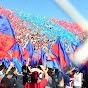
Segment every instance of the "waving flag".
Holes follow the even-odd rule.
[[[71,44],[71,49],[72,49],[74,50],[70,50],[74,52],[78,50],[82,44],[81,42],[76,45],[72,43]]]
[[[79,66],[77,65],[73,62],[74,58],[74,53],[81,47],[82,43],[81,42],[76,45],[72,43],[71,44],[69,55],[69,59],[73,61],[70,62],[75,64],[73,65],[76,65],[77,68]]]
[[[29,62],[28,59],[29,57],[31,61],[33,54],[34,49],[33,51],[33,47],[30,41],[29,41],[27,45],[22,54],[24,59],[26,60],[26,63]]]
[[[47,67],[59,69],[59,65],[60,65],[55,56],[53,55],[52,51],[49,51],[49,52],[47,60]]]
[[[4,58],[3,62],[7,69],[8,69],[10,65],[10,61],[8,59]]]
[[[82,43],[81,42],[76,45],[72,43],[71,44],[69,55],[69,58],[72,60],[74,60],[74,53],[81,47]]]
[[[0,59],[3,60],[6,54],[7,56],[8,52],[7,51],[11,49],[16,42],[14,33],[9,21],[8,20],[6,17],[0,15]]]
[[[72,43],[71,42],[71,46],[70,51],[74,53],[77,49],[76,45]]]
[[[65,50],[65,49],[62,44],[59,38],[58,38],[56,42],[52,48],[52,52],[56,58],[60,65],[62,69],[64,69],[68,66],[70,66],[69,62],[69,58],[68,54]]]
[[[43,47],[39,48],[40,49],[36,51],[41,57],[39,61],[39,64],[42,64],[45,68],[46,62],[47,57],[45,51],[41,48]]]
[[[77,71],[82,72],[84,74],[88,74],[88,68],[87,70],[88,66],[88,60],[86,61],[79,64],[80,65],[74,64],[74,66],[76,66],[78,68]],[[75,51],[76,52],[79,48],[80,48],[82,44],[80,40],[80,43],[76,44],[78,45],[74,45],[72,42],[71,46],[74,52],[73,51],[73,56]],[[74,57],[71,57],[71,50],[69,56],[72,58]],[[74,59],[72,59],[72,60],[73,60]]]
[[[78,71],[84,73],[82,74],[87,74],[87,66],[85,64],[81,64],[81,66],[76,70]],[[88,64],[88,63],[87,62],[87,64]]]
[[[0,58],[0,63],[1,65],[2,61]]]
[[[23,52],[20,46],[18,45],[20,44],[15,43],[13,47],[9,50],[9,54],[11,55],[13,59],[17,58],[19,62],[23,65],[24,65],[26,61],[23,59],[22,52]]]
[[[49,43],[48,46],[48,54],[47,63],[47,67],[52,68],[53,68],[59,69],[60,65],[59,67],[59,63],[55,56],[53,54],[51,50],[51,47]]]
[[[69,83],[70,79],[68,75],[66,75],[64,71],[62,69],[58,61],[54,55],[53,54],[51,50],[50,43],[48,46],[49,52],[47,60],[47,67],[52,68],[59,69],[59,72],[60,70],[63,74],[64,78],[66,84],[69,85]]]
[[[76,70],[83,73],[84,74],[88,75],[88,60],[84,61],[86,62],[81,63],[78,69]]]
[[[84,63],[85,67],[85,74],[87,74],[88,76],[88,60]],[[86,70],[86,68],[87,68],[87,69]]]
[[[22,66],[26,64],[26,60],[24,59],[22,54],[23,52],[22,48],[20,48],[21,55],[20,58],[20,62]]]
[[[41,48],[41,58],[43,62],[42,63],[44,64],[41,64],[45,67],[46,66],[46,62],[47,58],[45,51]]]
[[[39,64],[39,63],[41,56],[42,55],[40,55],[35,51],[33,51],[33,53],[31,65],[34,66],[38,64]]]
[[[20,46],[19,46],[19,44],[15,43],[14,46],[8,51],[8,54],[5,56],[5,58],[4,58],[3,62],[4,62],[4,65],[6,66],[7,69],[10,66],[10,61],[13,62],[16,57],[21,64],[22,66],[25,65],[26,62],[26,60],[23,59],[22,53],[23,52]],[[9,57],[8,55],[10,55]],[[11,59],[11,60],[10,60]]]

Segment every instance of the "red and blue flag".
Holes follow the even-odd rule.
[[[76,45],[72,43],[71,44],[71,50],[70,51],[74,53],[74,52],[78,50],[82,44],[81,42],[77,43]]]
[[[46,62],[47,57],[45,51],[41,48],[43,47],[39,48],[39,50],[37,52],[41,57],[39,61],[39,64],[42,64],[45,68]]]
[[[9,55],[8,54],[8,50],[10,50],[16,42],[14,33],[9,21],[6,17],[0,15],[0,59],[3,60],[7,54],[8,57]]]
[[[81,47],[82,43],[80,42],[81,43],[77,43],[76,45],[72,43],[71,44],[69,55],[70,62],[74,68],[75,67],[78,68],[79,66],[79,64],[76,64],[73,62],[74,58],[74,53]]]
[[[47,67],[52,68],[59,69],[60,65],[58,61],[52,52],[52,50],[50,44],[48,44],[48,52],[47,63]]]
[[[70,66],[69,61],[69,56],[64,47],[63,46],[63,45],[60,40],[59,37],[54,45],[53,44],[52,51],[53,55],[54,55],[59,63],[59,64],[63,70]]]
[[[48,48],[49,50],[49,52],[47,60],[47,67],[52,68],[59,69],[59,72],[60,70],[63,74],[65,81],[65,82],[68,86],[69,84],[70,79],[69,78],[62,69],[58,61],[54,55],[53,54],[51,50],[50,44]]]
[[[35,51],[33,51],[33,55],[31,60],[33,61],[30,62],[32,66],[36,66],[38,63],[39,65],[39,63],[41,56],[42,55],[40,55]]]
[[[34,49],[33,51],[33,47],[30,41],[29,41],[26,47],[25,49],[24,47],[24,50],[22,54],[24,59],[26,60],[26,63],[30,62],[28,60],[29,57],[31,61],[33,54]]]
[[[21,65],[25,65],[26,61],[24,60],[22,55],[23,51],[21,47],[20,48],[19,44],[15,43],[13,47],[9,50],[9,54],[11,55],[12,59],[13,59],[17,58],[18,60],[21,64]]]
[[[83,73],[84,74],[88,75],[88,60],[84,62],[85,63],[80,64],[79,68],[76,70]]]

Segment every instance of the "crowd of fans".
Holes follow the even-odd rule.
[[[51,47],[53,45],[58,37],[59,35],[61,38],[62,43],[66,46],[65,42],[66,43],[69,45],[72,43],[77,43],[84,38],[84,34],[81,29],[77,24],[64,21],[63,21],[52,19],[47,18],[34,15],[34,14],[29,13],[25,13],[22,11],[9,9],[7,8],[3,8],[1,5],[0,7],[0,15],[2,15],[6,17],[10,22],[15,34],[16,39],[18,43],[21,47],[21,48],[25,48],[25,45],[26,47],[28,41],[31,41],[35,50],[36,50],[42,46],[43,50],[45,50],[47,52],[48,45],[49,41],[51,43]]]
[[[49,19],[41,17],[38,17],[32,14],[26,15],[19,14],[19,12],[13,12],[13,10],[5,9],[4,8],[0,6],[0,14],[4,16],[9,20],[14,31],[17,43],[24,49],[30,40],[33,45],[34,50],[38,50],[41,46],[42,47],[44,51],[48,52],[48,45],[50,42],[51,48],[55,42],[58,36],[59,37],[60,35],[61,40],[65,46],[66,50],[67,51],[69,52],[71,42],[72,43],[76,44],[75,45],[80,42],[80,41],[84,39],[85,36],[80,34],[79,32],[77,35],[76,30],[72,35],[71,31],[68,32],[65,30],[72,27],[74,27],[72,28],[77,30],[78,26],[76,27],[75,24],[73,26],[70,27],[66,22],[64,23],[62,22],[61,24],[60,20],[58,24],[56,24],[56,21],[53,19]],[[64,78],[64,74],[63,73],[58,70],[60,69],[48,68],[46,65],[45,69],[42,65],[32,66],[22,66],[22,71],[20,74],[18,71],[15,67],[13,63],[11,62],[10,66],[7,70],[4,64],[3,65],[3,61],[0,66],[0,88],[70,88],[74,86],[74,88],[86,88],[88,87],[87,82],[87,76],[80,71],[80,72],[75,68],[71,68],[65,72],[70,78],[70,82],[69,80],[70,87],[64,82],[66,82]],[[65,25],[62,28],[62,23]],[[81,37],[79,36],[78,35],[78,34],[82,36]],[[67,28],[66,27],[66,26],[69,27]]]
[[[66,84],[63,73],[58,70],[60,69],[49,68],[48,69],[46,65],[45,69],[43,65],[31,66],[33,67],[29,66],[22,66],[22,72],[19,73],[18,71],[15,67],[14,63],[12,62],[11,62],[10,66],[7,70],[4,64],[2,63],[1,62],[0,69],[0,88],[88,88],[88,83],[87,85],[88,80],[87,79],[87,75],[82,73],[80,70],[80,72],[76,69],[78,68],[72,68],[71,66],[71,69],[66,71],[66,73],[70,78],[69,85],[66,85]]]

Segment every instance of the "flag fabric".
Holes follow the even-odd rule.
[[[9,50],[9,53],[14,61],[15,58],[19,59],[17,60],[22,64],[20,65],[25,65],[26,62],[23,58],[22,53],[23,51],[19,45],[20,44],[15,43],[13,47]]]
[[[25,49],[24,47],[24,50],[22,54],[24,59],[24,61],[25,59],[27,64],[28,61],[28,57],[31,61],[33,54],[33,50],[34,52],[33,47],[30,41],[29,41],[26,47]]]
[[[36,60],[32,59],[31,60],[29,64],[29,66],[36,66],[37,62]]]
[[[22,72],[22,69],[20,64],[17,58],[16,57],[13,61],[15,65],[18,70],[18,72]]]
[[[74,52],[78,50],[82,44],[80,41],[79,43],[76,44],[78,45],[76,45],[72,43],[71,44],[71,50],[70,51],[74,53]]]
[[[77,49],[76,45],[72,43],[71,44],[70,52],[73,52],[74,53]]]
[[[84,74],[88,74],[88,69],[87,71],[88,65],[88,61],[85,61],[85,62],[78,64],[80,65],[75,64],[76,67],[78,68],[77,71],[82,72]],[[71,46],[74,51],[73,54],[74,56],[74,52],[75,52],[81,47],[82,43],[81,42],[79,43],[76,45],[75,46],[72,42]],[[70,52],[71,52],[71,51],[70,50]]]
[[[41,57],[39,61],[39,64],[42,64],[45,68],[46,62],[47,57],[45,51],[41,48],[43,47],[39,48],[39,50],[37,52]]]
[[[83,73],[84,74],[88,74],[88,60],[84,62],[85,63],[80,64],[79,68],[76,70]]]
[[[24,51],[21,51],[21,55],[20,60],[21,66],[24,66],[26,63],[26,61],[23,57],[22,52]]]
[[[35,66],[38,64],[39,64],[39,63],[41,56],[42,55],[40,55],[35,51],[33,51],[33,55],[31,60],[32,60],[30,63],[30,65]]]
[[[8,59],[4,58],[3,62],[7,69],[8,69],[10,65],[10,61]]]
[[[64,71],[62,69],[58,61],[54,55],[53,54],[51,50],[50,44],[49,46],[48,44],[49,48],[48,46],[49,53],[47,59],[47,67],[52,68],[59,69],[59,71],[63,73],[64,78],[66,86],[67,85],[69,85],[69,83],[70,79],[68,75],[66,75]]]
[[[71,66],[74,68],[74,67],[77,68],[79,67],[79,64],[75,64],[73,60],[74,60],[74,53],[75,51],[73,47],[71,45],[70,50],[70,52],[68,53]]]
[[[87,74],[87,66],[85,64],[81,64],[81,66],[76,70],[78,71],[84,73],[82,74]]]
[[[69,58],[72,60],[74,60],[74,53],[81,47],[82,43],[79,43],[76,45],[72,43],[71,44],[69,55]]]
[[[19,45],[17,43],[15,44],[14,45],[9,51],[12,55],[12,58],[15,58],[13,59],[17,58],[20,63],[20,52]]]
[[[88,74],[88,60],[84,63],[85,67],[85,73]],[[87,67],[87,71],[86,69]]]
[[[4,56],[8,54],[8,52],[7,51],[11,49],[16,42],[14,33],[9,21],[6,17],[0,15],[0,59],[2,60],[6,57]]]
[[[0,63],[1,65],[2,61],[0,58]]]
[[[60,40],[59,37],[54,45],[53,44],[52,51],[53,55],[55,56],[60,65],[63,70],[70,66],[69,61],[69,56],[64,47],[63,46],[63,45]]]
[[[74,60],[74,53],[75,51],[71,45],[70,50],[71,51],[67,54],[69,54],[69,58],[70,60]]]
[[[74,53],[81,47],[82,43],[80,42],[81,43],[77,43],[76,45],[72,43],[71,44],[69,55],[70,62],[73,66],[74,67],[78,68],[79,66],[79,64],[76,64],[73,62],[74,58]]]
[[[49,51],[47,61],[47,67],[52,68],[59,69],[60,65],[59,67],[59,63],[56,58],[53,54],[51,50],[50,46],[49,44],[48,51]]]

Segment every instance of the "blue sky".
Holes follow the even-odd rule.
[[[54,18],[58,20],[65,20],[71,22],[73,22],[67,14],[53,1],[55,0],[0,0],[0,5],[2,5],[4,7],[11,8],[9,9],[14,9],[18,8],[19,10],[23,10],[25,12],[29,12],[34,14],[37,15],[49,18]],[[88,6],[87,3],[88,5],[88,0],[69,0],[80,13],[87,19],[88,19]]]

